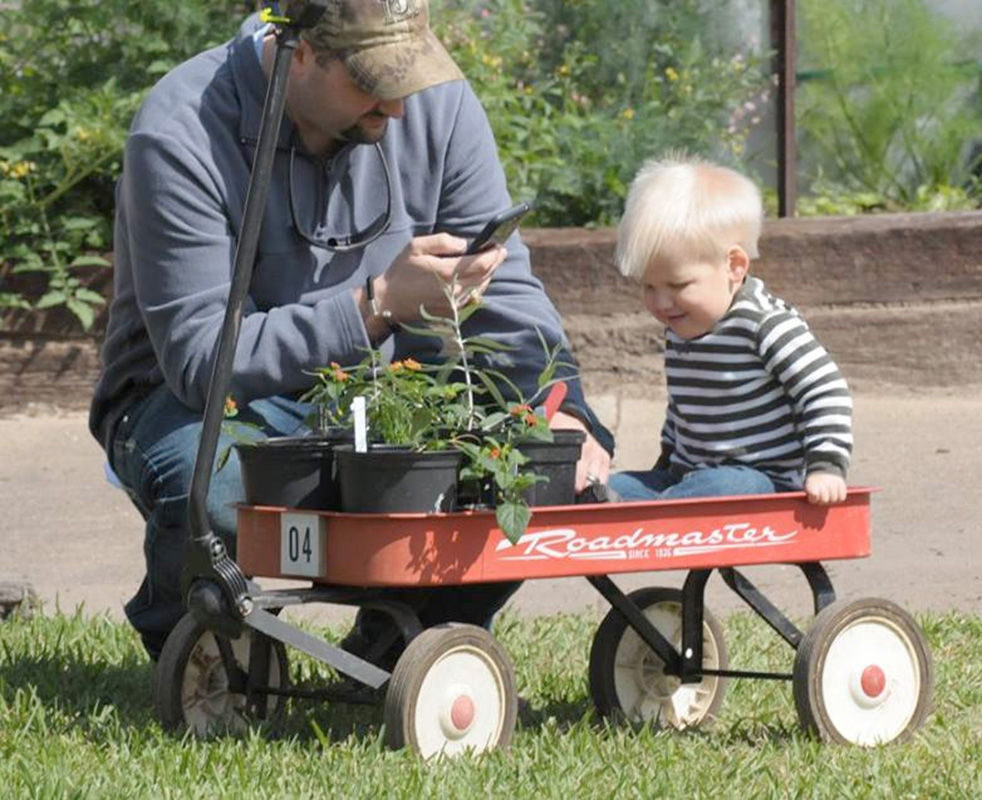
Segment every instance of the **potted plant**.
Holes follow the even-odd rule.
[[[330,420],[327,415],[338,413],[328,405],[319,410],[322,415],[314,431],[304,436],[265,437],[257,424],[239,419],[237,403],[230,395],[225,402],[224,432],[232,438],[239,460],[245,502],[249,504],[330,510],[339,508],[339,493],[334,449],[336,445],[351,441],[352,434],[339,415]],[[231,446],[220,454],[217,469],[223,468],[231,452]]]
[[[315,417],[348,415],[355,397],[364,397],[369,445],[363,453],[348,444],[335,447],[343,511],[449,511],[462,504],[494,506],[499,527],[514,542],[525,530],[531,515],[529,505],[573,502],[573,478],[584,434],[570,431],[574,441],[557,443],[545,417],[532,409],[532,401],[507,401],[501,387],[521,399],[520,389],[498,370],[477,367],[475,355],[502,352],[508,348],[483,336],[464,337],[461,325],[482,307],[478,302],[460,303],[453,280],[444,287],[452,314],[440,318],[421,311],[425,325],[405,327],[414,334],[440,337],[447,360],[439,366],[424,365],[410,359],[383,365],[376,350],[352,367],[333,364],[316,371],[317,385],[304,397],[316,407]],[[543,340],[547,363],[539,377],[536,399],[556,381],[558,347],[550,351]],[[559,452],[559,458],[540,455],[537,468],[526,453],[546,449]],[[538,494],[543,483],[554,487],[553,493]]]
[[[318,384],[305,398],[320,408],[326,400],[338,408],[352,409],[356,397],[364,397],[369,443],[363,451],[350,444],[340,445],[335,449],[342,510],[381,513],[413,511],[448,511],[456,509],[458,476],[464,456],[451,442],[466,412],[460,405],[461,386],[450,382],[439,382],[429,369],[411,358],[382,365],[377,351],[371,351],[364,361],[346,370],[333,363],[329,369],[318,371]]]

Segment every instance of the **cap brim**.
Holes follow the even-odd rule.
[[[440,42],[428,29],[425,34],[406,41],[380,45],[362,50],[345,58],[344,63],[353,80],[364,91],[384,100],[403,98],[429,87],[443,83],[463,79],[464,75]]]

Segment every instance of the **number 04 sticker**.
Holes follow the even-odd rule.
[[[325,519],[315,514],[295,513],[288,512],[280,514],[281,530],[281,547],[280,570],[283,575],[317,577],[322,575],[324,566],[323,559],[325,536]]]

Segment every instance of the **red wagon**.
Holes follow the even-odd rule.
[[[240,505],[238,513],[238,563],[248,575],[308,579],[309,589],[250,592],[250,607],[242,609],[247,627],[227,637],[207,631],[189,614],[169,639],[156,673],[155,699],[164,722],[185,725],[199,733],[275,713],[288,695],[342,699],[336,691],[290,688],[284,642],[326,662],[371,690],[386,686],[384,719],[390,744],[411,746],[425,756],[503,746],[510,740],[518,713],[514,673],[507,655],[483,627],[451,624],[423,630],[411,607],[392,601],[384,589],[584,576],[613,606],[595,633],[590,659],[590,690],[599,711],[609,718],[680,728],[699,726],[716,716],[728,678],[790,679],[801,723],[827,740],[872,745],[904,737],[922,723],[930,707],[933,668],[923,635],[909,614],[885,599],[838,601],[821,561],[868,556],[870,551],[870,488],[852,488],[845,503],[827,507],[810,505],[802,493],[536,508],[526,533],[513,545],[496,526],[493,510],[442,514],[358,514]],[[307,602],[343,603],[387,610],[408,645],[390,673],[281,621],[270,610]],[[763,673],[730,668],[721,626],[703,603],[703,589],[713,570],[796,651],[791,673]],[[816,617],[802,633],[736,568],[775,563],[799,565],[812,592]],[[683,588],[648,587],[624,595],[611,577],[619,573],[688,569]]]
[[[590,691],[602,715],[680,728],[711,721],[720,704],[727,679],[735,677],[791,679],[801,721],[827,739],[869,745],[905,736],[923,722],[931,699],[931,661],[922,633],[906,612],[884,599],[838,602],[820,561],[869,555],[869,489],[853,489],[843,504],[821,509],[808,505],[801,494],[535,508],[526,535],[514,546],[504,539],[490,511],[426,515],[362,515],[251,506],[239,507],[237,563],[209,524],[207,501],[241,321],[248,305],[248,294],[283,112],[290,65],[303,28],[313,26],[325,9],[324,3],[305,3],[294,19],[275,18],[277,45],[262,116],[222,328],[218,342],[189,493],[189,537],[181,586],[189,611],[169,635],[154,673],[154,703],[163,724],[204,734],[216,727],[234,727],[277,713],[286,697],[338,698],[336,688],[290,687],[285,644],[327,663],[360,687],[384,690],[386,732],[390,744],[411,746],[423,755],[485,750],[509,743],[518,713],[514,673],[507,655],[484,628],[452,624],[423,629],[413,607],[393,599],[390,587],[418,587],[584,575],[613,606],[594,637],[590,660]],[[791,674],[730,669],[720,625],[703,605],[705,583],[713,570],[797,651]],[[399,635],[407,645],[391,672],[334,646],[276,617],[284,606],[313,602],[341,603],[387,611],[393,622],[393,640],[376,642],[377,655]],[[760,593],[736,567],[776,562],[800,565],[811,589],[817,616],[804,634]],[[683,568],[689,571],[682,590],[654,587],[624,594],[610,576],[619,573]],[[245,575],[307,578],[308,589],[265,591]]]

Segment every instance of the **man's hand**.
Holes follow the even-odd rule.
[[[609,478],[610,466],[610,456],[591,434],[584,423],[576,417],[561,411],[556,411],[550,422],[550,429],[574,429],[586,432],[587,437],[582,447],[581,455],[576,467],[575,489],[578,494],[595,482],[606,484]]]
[[[827,505],[838,503],[846,499],[847,489],[845,480],[839,474],[822,472],[814,472],[807,475],[804,485],[804,490],[807,494],[809,503]]]
[[[457,299],[463,301],[473,298],[479,299],[490,282],[494,272],[505,259],[507,252],[503,246],[497,245],[472,255],[463,255],[467,245],[466,239],[442,233],[413,238],[384,274],[374,280],[374,288],[376,303],[380,311],[390,316],[393,321],[410,323],[420,319],[420,305],[433,315],[442,316],[449,314],[450,307],[443,288],[455,279]]]

